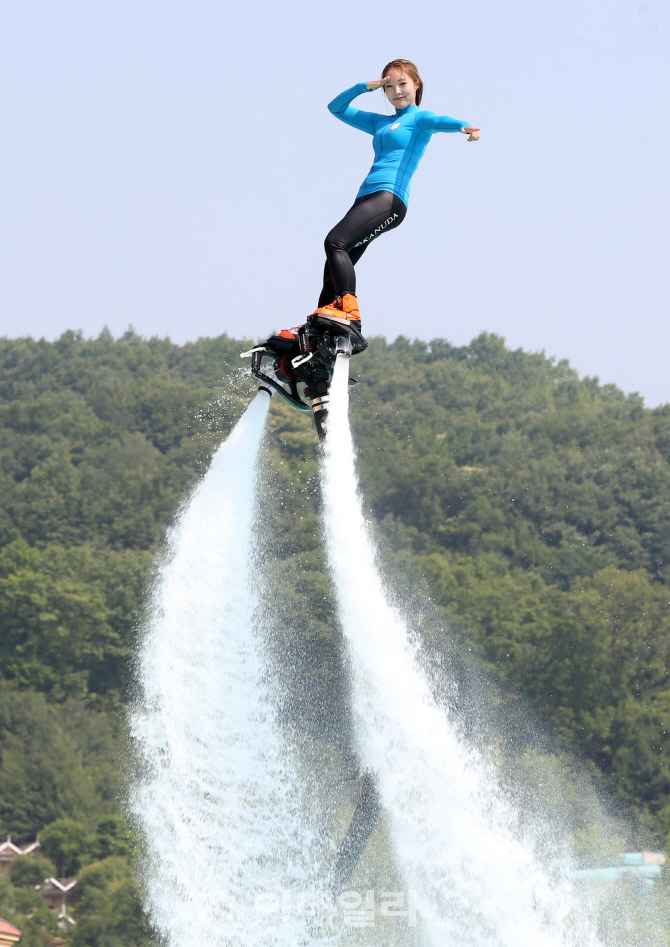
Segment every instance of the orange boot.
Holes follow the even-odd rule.
[[[342,319],[342,318],[346,318],[342,310],[342,298],[337,296],[331,304],[317,308],[314,314],[319,314]]]
[[[360,324],[361,317],[356,296],[350,293],[344,295],[341,302],[342,313],[345,318],[352,321],[358,321]]]

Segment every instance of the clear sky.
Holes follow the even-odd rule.
[[[96,336],[106,324],[118,336],[131,324],[143,335],[168,335],[177,342],[223,332],[253,338],[302,321],[316,304],[323,261],[322,237],[348,209],[372,160],[371,138],[334,120],[326,102],[355,82],[377,78],[385,62],[398,56],[415,60],[426,82],[424,107],[482,126],[482,141],[469,144],[462,135],[435,135],[413,180],[408,216],[401,228],[373,244],[359,265],[359,294],[366,333],[468,342],[483,329],[503,335],[511,346],[568,359],[580,372],[643,394],[648,405],[670,402],[669,224],[670,114],[670,13],[667,0],[391,0],[380,2],[158,0],[8,0],[0,5],[0,93],[1,99],[0,334],[55,337],[70,327]],[[366,109],[385,111],[379,91],[358,101]]]

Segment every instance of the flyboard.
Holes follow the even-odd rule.
[[[259,389],[267,390],[269,394],[278,393],[296,409],[313,412],[319,440],[324,439],[330,385],[337,354],[343,354],[349,357],[366,350],[367,343],[356,324],[350,320],[316,314],[309,317],[306,323],[293,331],[285,330],[245,353],[240,354],[242,358],[251,357],[251,373],[260,380]],[[356,381],[350,377],[349,384],[356,385]]]
[[[319,440],[323,442],[326,436],[329,393],[336,357],[341,354],[350,357],[365,350],[368,343],[361,334],[359,322],[314,313],[305,323],[294,331],[285,330],[240,356],[251,358],[251,372],[259,381],[259,388],[271,395],[278,393],[296,409],[302,411],[312,411]],[[361,787],[357,804],[348,829],[338,848],[331,870],[329,885],[335,896],[343,892],[365,850],[380,813],[380,802],[373,775],[367,771],[360,778]],[[356,380],[350,377],[349,386],[357,384]]]

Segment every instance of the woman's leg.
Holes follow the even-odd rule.
[[[356,296],[356,277],[354,267],[371,241],[402,223],[406,213],[406,207],[402,200],[389,191],[378,191],[357,199],[343,219],[331,230],[325,241],[327,261],[325,266],[323,287],[319,300],[319,307],[329,305],[336,298],[349,293]]]

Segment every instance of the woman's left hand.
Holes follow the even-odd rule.
[[[469,126],[460,129],[461,132],[469,135],[467,141],[478,141],[480,137],[480,128],[476,128]]]

